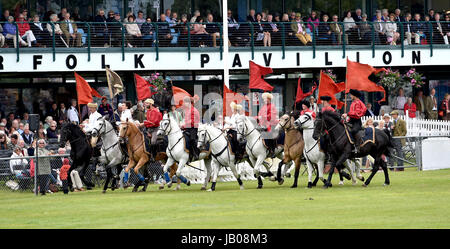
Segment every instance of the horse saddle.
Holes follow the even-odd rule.
[[[373,143],[375,143],[375,128],[371,127],[368,127],[364,129],[364,132],[362,136],[362,142],[361,147],[370,142]],[[360,133],[362,133],[361,131]]]

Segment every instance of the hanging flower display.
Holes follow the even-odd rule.
[[[380,74],[381,77],[380,82],[381,85],[388,88],[388,89],[393,90],[397,89],[403,86],[404,85],[404,81],[401,74],[400,74],[398,70],[391,70],[389,67],[388,69]]]
[[[327,74],[335,83],[336,81],[336,73],[335,75],[332,69],[327,69],[326,71],[325,69],[325,74]]]
[[[416,71],[415,68],[411,68],[405,75],[404,78],[406,82],[411,84],[411,85],[416,88],[420,88],[426,83],[422,80],[426,78],[421,74]]]
[[[160,91],[165,90],[167,86],[167,80],[166,80],[158,73],[155,73],[151,74],[148,80],[149,83],[155,85],[158,91]]]

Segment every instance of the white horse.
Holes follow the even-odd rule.
[[[198,140],[197,147],[201,149],[205,149],[207,144],[209,143],[212,160],[212,167],[207,170],[207,175],[205,181],[206,185],[211,175],[211,172],[208,172],[212,168],[212,185],[210,191],[214,191],[219,171],[221,167],[229,167],[233,173],[239,184],[241,191],[244,187],[239,175],[237,172],[235,164],[235,155],[231,152],[231,148],[225,134],[219,129],[211,125],[205,124],[201,124],[198,129]]]
[[[168,158],[165,164],[163,171],[165,175],[168,175],[168,168],[174,164],[175,162],[178,163],[178,168],[176,172],[177,177],[180,178],[182,170],[189,160],[189,153],[185,150],[185,146],[186,142],[183,133],[181,129],[173,118],[167,114],[164,114],[163,118],[160,122],[160,125],[156,136],[161,136],[166,135],[168,138],[168,146],[166,152]],[[199,156],[199,160],[203,160],[206,168],[211,168],[210,152],[201,152]],[[201,189],[206,189],[208,177]]]
[[[113,178],[112,186],[111,188],[113,191],[117,180],[119,179],[119,174],[123,167],[121,166],[125,163],[126,155],[122,151],[120,147],[119,140],[115,130],[109,121],[105,120],[105,116],[96,120],[92,126],[91,133],[91,145],[93,148],[96,146],[99,136],[102,141],[101,152],[101,156],[99,157],[99,161],[104,164],[107,173],[107,177],[104,186],[103,193],[107,193],[106,192],[110,179]]]
[[[312,176],[314,168],[312,164],[317,164],[318,177],[325,185],[327,181],[323,176],[325,160],[326,156],[324,152],[320,150],[319,140],[314,140],[313,136],[314,128],[314,120],[309,112],[304,114],[300,116],[294,123],[295,127],[300,127],[303,129],[303,133],[305,144],[304,153],[308,169],[308,188],[316,186],[317,180],[317,176],[313,183],[312,180]],[[348,160],[343,164],[350,173],[352,180],[353,185],[357,184],[356,183],[355,172],[357,179],[364,180],[360,172],[360,164],[359,160],[353,160],[353,163]],[[344,185],[341,171],[340,173],[341,179],[338,185]]]
[[[243,115],[242,115],[237,118],[236,122],[237,126],[237,140],[242,143],[246,138],[246,151],[254,171],[255,176],[258,180],[258,189],[262,188],[263,184],[261,176],[260,168],[263,164],[270,176],[271,173],[270,166],[265,160],[269,154],[269,150],[264,146],[261,134],[253,123],[251,119]],[[274,153],[277,158],[282,160],[283,156],[283,146],[281,145],[276,147]],[[268,178],[272,181],[276,180],[275,176]]]

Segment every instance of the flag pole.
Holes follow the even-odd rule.
[[[347,113],[347,81],[348,73],[347,75],[348,65],[348,57],[347,55],[346,66],[346,73],[345,82],[345,86],[344,97],[345,95],[344,104],[344,113]]]

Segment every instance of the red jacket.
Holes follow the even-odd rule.
[[[277,125],[279,121],[278,120],[277,110],[274,104],[272,103],[268,103],[263,106],[260,110],[258,114],[259,122],[260,126],[267,128],[268,131],[271,131],[271,126],[273,125]]]
[[[26,31],[30,30],[30,27],[28,22],[20,23],[19,24],[19,20],[17,23],[18,27],[19,35],[22,36],[24,35]]]
[[[192,104],[191,107],[188,109],[184,108],[184,123],[181,128],[198,128],[198,125],[200,121],[200,116],[198,111]]]
[[[314,120],[316,117],[316,113],[309,108],[305,110],[302,110],[300,114],[303,115],[307,112],[310,113],[311,113],[311,115],[313,118]]]
[[[350,107],[350,110],[347,115],[351,118],[355,119],[359,119],[364,116],[367,110],[366,106],[364,104],[361,100],[357,99],[353,101]]]
[[[158,108],[152,107],[151,109],[147,111],[146,115],[146,119],[144,122],[145,127],[150,128],[159,127],[160,122],[162,119],[162,115]]]
[[[333,107],[329,106],[327,107],[323,107],[321,111],[322,111],[322,113],[326,111],[330,111],[335,112],[335,109]]]
[[[404,108],[405,114],[408,109],[409,117],[411,118],[415,118],[416,116],[416,111],[417,109],[415,103],[412,103],[410,107],[407,102],[404,106]]]

